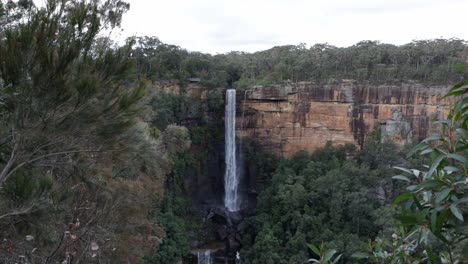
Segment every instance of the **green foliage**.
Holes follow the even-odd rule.
[[[175,78],[185,83],[189,77],[198,77],[202,79],[202,83],[210,87],[234,87],[241,90],[257,85],[264,85],[290,82],[307,81],[326,82],[330,80],[353,79],[370,81],[379,83],[406,80],[417,80],[421,82],[444,84],[458,80],[462,75],[459,65],[465,63],[467,43],[459,39],[444,39],[420,40],[399,46],[384,44],[374,41],[362,41],[345,49],[325,44],[317,44],[308,48],[304,44],[279,46],[263,51],[253,53],[237,52],[232,52],[225,54],[212,55],[195,52],[189,52],[179,47],[162,43],[156,38],[143,37],[137,39],[136,56],[141,73],[158,78],[168,79]]]
[[[169,193],[165,197],[161,204],[157,207],[155,216],[164,229],[166,233],[161,245],[156,249],[152,255],[146,256],[141,263],[148,264],[174,264],[179,262],[182,258],[190,253],[190,238],[187,234],[192,231],[197,230],[198,226],[198,221],[196,217],[192,218],[193,214],[191,211],[191,201],[183,195],[184,189],[183,179],[185,171],[193,167],[195,161],[191,153],[186,152],[177,154],[174,164],[170,178],[168,179],[169,189]]]
[[[308,245],[311,250],[318,256],[318,259],[313,258],[309,259],[309,262],[323,264],[333,264],[338,263],[342,255],[339,255],[334,258],[334,256],[337,252],[338,251],[332,249],[326,250],[324,248],[324,243],[322,243],[318,248],[315,246],[311,244]]]
[[[187,148],[188,134],[186,130],[170,126],[161,132],[159,141],[151,136],[151,128],[137,117],[146,82],[142,76],[135,76],[133,53],[130,42],[122,46],[113,44],[107,39],[98,37],[105,30],[110,30],[120,24],[122,15],[128,8],[128,4],[119,0],[94,1],[48,0],[43,7],[35,7],[32,1],[0,1],[0,190],[0,220],[2,239],[0,258],[5,263],[21,263],[96,262],[95,253],[102,262],[112,263],[120,261],[122,255],[140,257],[147,248],[140,242],[151,227],[146,217],[150,201],[161,196],[165,177],[170,170],[172,156],[182,148]],[[95,243],[99,245],[99,251],[90,249]],[[11,245],[11,252],[5,249]]]
[[[388,199],[377,196],[374,189],[378,189],[381,182],[387,175],[378,169],[371,170],[364,164],[358,163],[360,155],[353,146],[342,146],[334,147],[329,143],[324,147],[319,149],[310,155],[304,151],[300,151],[290,159],[276,162],[277,166],[270,181],[259,195],[257,215],[250,219],[251,228],[247,231],[254,234],[245,237],[241,254],[244,263],[305,263],[311,256],[307,250],[307,243],[318,244],[325,240],[328,246],[334,248],[343,253],[342,261],[350,262],[352,253],[365,248],[365,242],[370,237],[376,237],[385,225],[376,212],[381,209]]]
[[[224,100],[222,91],[219,89],[215,89],[217,90],[212,90],[208,93],[207,100],[208,110],[214,113],[223,113],[224,105]]]
[[[139,37],[134,39],[134,57],[137,62],[137,70],[138,74],[144,75],[151,80],[170,80],[174,79],[179,80],[182,84],[186,84],[189,78],[200,78],[203,86],[212,88],[217,87],[227,87],[227,82],[230,77],[228,73],[229,67],[225,66],[225,62],[219,60],[213,56],[208,54],[204,54],[197,52],[190,52],[177,46],[163,43],[156,37]]]
[[[452,104],[447,119],[435,121],[442,126],[439,135],[430,136],[417,145],[408,153],[408,157],[418,153],[422,156],[428,156],[429,164],[423,169],[408,169],[400,167],[394,167],[404,174],[392,177],[408,184],[407,191],[396,198],[394,203],[402,205],[402,212],[395,217],[400,223],[400,229],[392,235],[392,242],[382,238],[370,243],[368,248],[373,254],[360,253],[356,257],[362,257],[380,263],[419,263],[423,262],[438,263],[458,263],[467,257],[468,234],[465,223],[465,216],[468,211],[466,205],[468,201],[466,194],[468,187],[466,180],[468,176],[467,161],[467,104],[468,100],[461,95],[465,94],[468,87],[466,82],[462,82],[455,85],[446,96],[461,96]]]
[[[369,133],[366,138],[364,145],[364,149],[361,153],[360,157],[360,161],[368,166],[372,169],[382,168],[382,171],[387,168],[388,173],[392,173],[388,169],[401,163],[404,162],[403,155],[403,151],[392,142],[381,142],[381,133],[380,129],[375,129]]]
[[[184,209],[188,207],[187,202],[189,202],[181,197],[174,192],[167,195],[164,200],[160,209],[157,211],[156,216],[161,225],[165,231],[165,236],[161,245],[156,249],[154,254],[150,256],[146,256],[141,263],[148,264],[176,264],[183,257],[190,253],[190,245],[187,233],[189,229],[189,222],[184,217]]]
[[[210,101],[206,102],[196,98],[191,98],[183,92],[179,94],[172,94],[163,92],[155,95],[151,100],[149,104],[153,113],[151,114],[150,121],[152,126],[160,130],[164,130],[167,126],[172,124],[183,125],[187,123],[190,125],[203,124],[203,120],[205,111],[209,106]]]
[[[10,157],[3,159],[1,166],[0,185],[18,169],[28,164],[47,158],[75,152],[89,151],[89,146],[98,142],[112,144],[112,139],[133,124],[137,109],[134,104],[143,96],[143,85],[129,85],[127,77],[127,73],[132,66],[131,51],[128,45],[123,47],[95,46],[95,38],[104,27],[113,27],[119,24],[121,14],[127,10],[128,4],[119,0],[107,1],[103,3],[96,1],[54,1],[49,1],[44,8],[37,8],[32,5],[25,9],[19,0],[17,8],[21,9],[27,19],[19,17],[11,17],[0,34],[0,67],[1,121],[0,138],[5,139],[6,149],[2,154]]]
[[[19,170],[11,177],[7,180],[1,190],[1,194],[7,199],[11,200],[18,204],[29,202],[34,199],[40,198],[47,194],[52,188],[53,183],[51,178],[43,175],[42,176],[40,171],[28,170],[22,169],[24,170]],[[38,175],[28,175],[30,174],[40,174]]]
[[[164,129],[166,127],[170,124],[175,124],[187,117],[188,113],[188,98],[184,95],[175,95],[162,93],[155,96],[152,100],[150,104],[157,112],[152,121],[152,125],[160,129]]]
[[[259,189],[264,189],[264,185],[268,183],[269,180],[275,171],[277,165],[280,160],[277,156],[271,153],[263,151],[257,151],[260,147],[254,140],[244,139],[243,146],[247,155],[245,160],[249,168],[253,173],[255,175],[258,182],[260,184]]]

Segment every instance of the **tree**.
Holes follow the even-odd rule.
[[[0,1],[0,203],[0,216],[2,237],[9,238],[1,243],[0,257],[3,261],[40,263],[69,261],[89,263],[97,253],[103,259],[108,259],[127,250],[140,256],[142,250],[127,246],[122,250],[117,240],[136,230],[131,228],[118,232],[119,223],[127,223],[131,214],[142,213],[146,217],[145,208],[148,202],[136,195],[125,192],[129,187],[119,182],[109,180],[102,176],[111,176],[112,160],[116,159],[120,149],[127,148],[127,128],[133,124],[139,107],[136,103],[143,94],[144,83],[137,83],[127,75],[133,67],[130,44],[121,47],[111,46],[110,41],[99,41],[100,33],[118,26],[122,15],[128,8],[128,4],[120,0],[90,1],[49,0],[44,8],[37,8],[29,1]],[[133,212],[124,204],[132,199],[138,200],[138,206],[132,205]],[[142,193],[153,193],[150,185],[138,189]],[[152,151],[145,153],[153,163],[155,159]],[[11,251],[3,250],[5,242],[11,246]],[[26,235],[33,240],[23,243]],[[137,174],[141,177],[141,168],[136,168]],[[152,149],[158,146],[145,146]]]
[[[110,142],[111,136],[119,133],[132,122],[136,102],[142,95],[143,85],[131,90],[126,75],[132,64],[130,46],[115,48],[95,45],[95,39],[103,29],[117,27],[120,23],[122,14],[128,9],[129,5],[121,0],[91,1],[50,0],[44,8],[36,8],[31,1],[6,2],[1,13],[4,29],[0,34],[0,118],[0,137],[2,141],[0,151],[0,186],[19,170],[38,162],[47,167],[53,166],[54,162],[66,156],[70,158],[82,154],[104,151]],[[18,9],[22,10],[21,15],[13,11]]]
[[[424,169],[408,169],[400,167],[394,167],[403,172],[403,174],[392,177],[408,184],[406,192],[397,197],[393,203],[402,203],[402,212],[395,217],[400,223],[400,228],[393,234],[391,242],[382,238],[368,245],[373,254],[358,253],[354,255],[359,258],[366,258],[379,263],[419,263],[423,262],[438,263],[457,263],[468,258],[468,235],[465,223],[465,218],[468,212],[467,206],[468,202],[467,192],[468,166],[467,154],[468,144],[467,132],[468,128],[467,112],[468,98],[464,97],[468,89],[468,80],[455,84],[445,97],[458,96],[451,106],[448,118],[434,122],[442,126],[439,135],[430,136],[414,147],[412,151],[408,153],[408,157],[418,153],[423,156],[428,156],[429,163]]]

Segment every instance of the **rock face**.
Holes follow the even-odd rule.
[[[394,84],[377,85],[349,80],[340,82],[321,84],[304,82],[288,85],[256,86],[238,97],[245,100],[239,100],[238,113],[237,124],[237,136],[256,138],[262,146],[278,154],[290,156],[300,150],[304,149],[310,152],[325,145],[328,140],[336,144],[350,143],[362,146],[367,134],[375,128],[381,128],[382,140],[391,140],[399,144],[403,144],[414,138],[423,139],[433,128],[430,121],[447,115],[449,101],[441,99],[450,86],[426,86],[410,82]]]

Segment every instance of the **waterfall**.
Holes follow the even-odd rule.
[[[199,250],[197,253],[198,264],[212,264],[213,262],[211,256],[211,251],[209,250]]]
[[[238,211],[240,206],[238,194],[239,176],[236,172],[236,152],[235,135],[236,101],[236,90],[232,89],[226,90],[225,124],[225,160],[226,166],[224,179],[225,187],[225,197],[224,202],[225,206],[228,211],[233,212]]]

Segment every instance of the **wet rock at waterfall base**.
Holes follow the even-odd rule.
[[[225,210],[218,208],[211,208],[211,209],[207,217],[207,219],[211,220],[214,223],[221,225],[226,225],[228,222],[228,217]]]
[[[228,232],[226,226],[219,225],[216,227],[216,231],[218,238],[218,239],[222,241],[222,240],[226,239],[227,235],[228,237]]]

